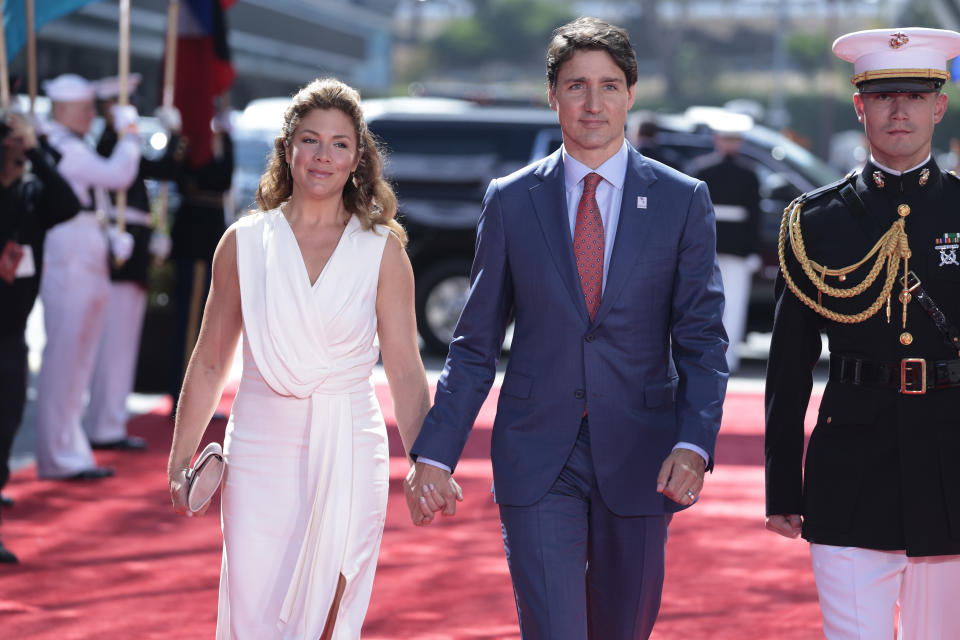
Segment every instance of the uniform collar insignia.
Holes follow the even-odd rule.
[[[885,183],[884,172],[877,170],[872,173],[872,178],[874,183],[878,189],[884,189]]]

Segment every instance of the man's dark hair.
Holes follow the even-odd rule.
[[[548,85],[555,88],[560,67],[577,51],[586,50],[595,50],[606,51],[625,75],[628,87],[635,84],[638,77],[637,60],[626,30],[594,17],[582,17],[556,29],[547,50],[546,67]]]

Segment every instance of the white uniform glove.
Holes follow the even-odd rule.
[[[114,125],[114,129],[120,134],[131,133],[137,133],[139,118],[136,108],[131,105],[125,105],[113,104],[110,109]]]
[[[156,109],[155,116],[163,127],[168,131],[175,133],[179,133],[182,127],[182,118],[179,110],[175,107],[165,107],[161,106]]]
[[[121,232],[116,227],[112,226],[108,228],[108,237],[111,253],[115,260],[121,262],[125,262],[131,257],[134,246],[134,238],[130,233],[125,231]]]
[[[151,235],[149,246],[149,253],[162,262],[169,256],[171,249],[171,240],[168,234],[162,231],[154,230]]]
[[[218,111],[211,121],[212,128],[215,133],[219,133],[232,134],[232,129],[231,116],[229,111]]]

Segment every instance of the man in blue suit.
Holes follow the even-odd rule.
[[[470,294],[458,324],[432,408],[411,451],[416,460],[405,485],[415,524],[430,523],[435,511],[455,512],[458,491],[450,476],[493,380],[507,324],[515,320],[514,337],[493,427],[492,456],[495,490],[523,639],[629,639],[649,637],[659,608],[668,524],[673,513],[695,502],[712,461],[727,379],[722,288],[716,261],[715,221],[706,185],[638,154],[624,139],[625,118],[636,97],[637,63],[626,31],[594,18],[581,18],[556,30],[547,53],[548,97],[563,130],[563,147],[549,157],[507,177],[493,180],[482,203]]]

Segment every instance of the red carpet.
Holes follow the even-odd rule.
[[[149,453],[101,453],[99,462],[117,467],[118,477],[92,484],[39,481],[31,468],[17,473],[8,488],[18,505],[5,513],[1,537],[21,558],[20,566],[0,566],[0,639],[175,639],[213,638],[221,546],[218,518],[214,515],[188,520],[175,517],[169,505],[164,471],[171,432],[167,406],[159,406],[154,413],[134,418],[129,431],[149,439]],[[798,639],[823,638],[806,545],[763,530],[762,405],[758,394],[729,394],[717,454],[717,470],[708,478],[700,504],[674,518],[668,548],[667,575],[660,618],[653,636],[657,639]],[[414,638],[425,640],[519,638],[495,505],[490,496],[489,439],[494,407],[492,399],[484,408],[457,473],[466,497],[456,516],[421,530],[410,525],[398,480],[406,471],[395,429],[391,427],[392,489],[380,564],[363,638],[371,640]],[[393,424],[388,392],[379,392],[388,424]],[[222,420],[208,429],[208,439],[222,438]]]

